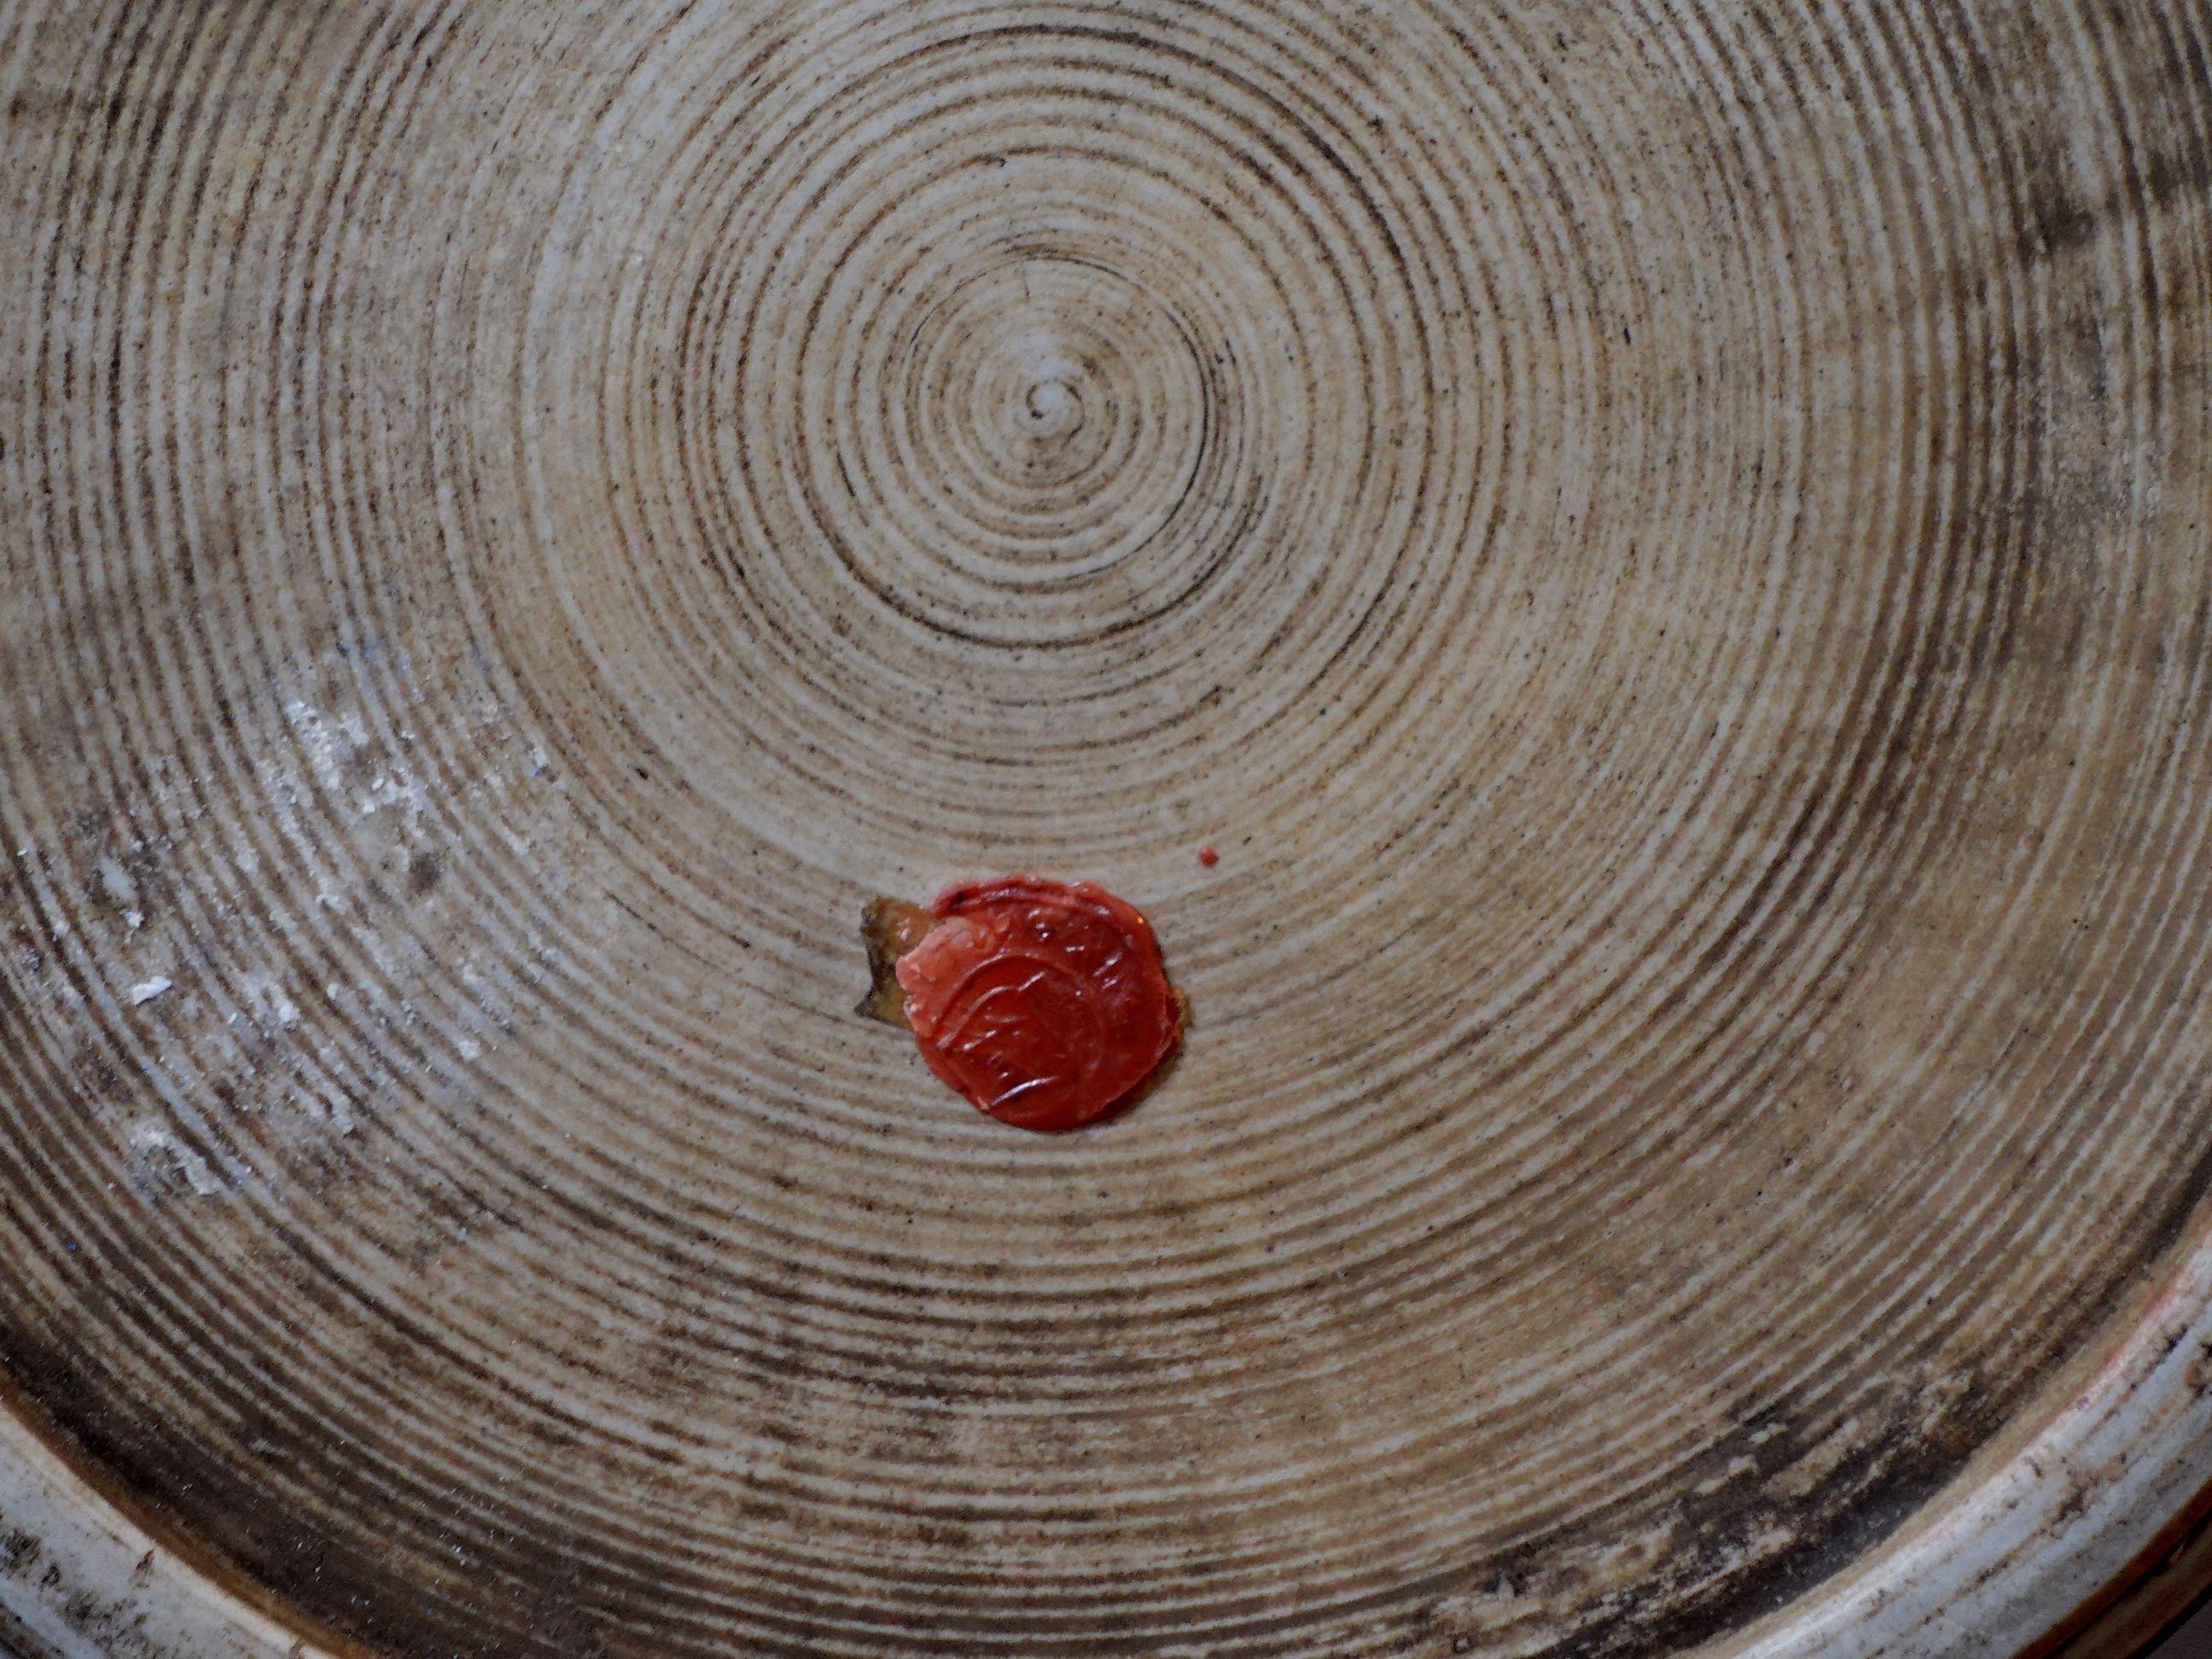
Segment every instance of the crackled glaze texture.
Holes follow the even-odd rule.
[[[65,1652],[554,1656],[1407,1656],[2002,1650],[2059,1621],[2203,1479],[2212,1096],[2212,87],[2203,0],[1441,0],[1027,3],[1023,0],[0,0],[0,1610]],[[901,1034],[855,1015],[861,903],[1012,868],[1094,879],[1141,905],[1196,1016],[1176,1070],[1140,1109],[1077,1137],[1015,1135],[946,1096]]]

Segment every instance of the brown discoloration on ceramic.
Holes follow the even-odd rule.
[[[390,1653],[1407,1655],[1924,1651],[1947,1644],[1931,1596],[2016,1636],[2076,1605],[2191,1492],[2212,1157],[2212,111],[2201,3],[1537,4],[414,3],[0,2],[0,1493],[40,1492],[43,1588],[0,1563],[0,1608],[163,1608],[182,1653],[283,1652],[209,1584],[336,1642]],[[1204,1022],[1146,1109],[1064,1142],[1016,1136],[945,1099],[911,1049],[854,1015],[857,908],[982,869],[1070,872],[1141,898]],[[1966,1565],[1904,1574],[1928,1539]]]

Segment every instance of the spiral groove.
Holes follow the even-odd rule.
[[[113,1495],[326,1643],[414,1654],[1638,1654],[1719,1638],[1847,1570],[2115,1352],[2211,1190],[2212,80],[2200,4],[1571,3],[442,0],[0,1],[0,225],[19,270],[0,297],[0,1362],[15,1407]],[[1151,917],[1195,1020],[1170,1080],[1125,1119],[1065,1140],[1015,1135],[942,1092],[904,1043],[854,1018],[862,900],[1018,868],[1101,881]]]

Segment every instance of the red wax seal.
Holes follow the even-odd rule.
[[[905,994],[905,1014],[930,1069],[986,1112],[1008,1124],[1038,1131],[1066,1130],[1091,1122],[1130,1098],[1178,1043],[1182,1016],[1151,929],[1138,910],[1094,884],[1012,876],[951,886],[933,907],[940,922],[896,962],[896,980]]]

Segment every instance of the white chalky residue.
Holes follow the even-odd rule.
[[[403,769],[395,767],[389,775],[374,779],[368,793],[360,799],[357,810],[362,817],[370,817],[385,807],[396,805],[404,807],[409,824],[418,823],[428,809],[428,788]]]
[[[287,1031],[296,1028],[301,1021],[300,1012],[275,976],[266,973],[249,973],[243,977],[241,988],[248,999],[256,1023],[266,1026],[271,1024]]]
[[[339,1091],[319,1084],[287,1094],[286,1103],[309,1121],[343,1135],[350,1135],[357,1126],[349,1103]],[[326,1044],[318,1050],[318,1057],[328,1068],[337,1057],[335,1045]]]
[[[167,1167],[182,1175],[193,1191],[205,1197],[224,1193],[228,1188],[205,1159],[157,1120],[141,1119],[131,1126],[127,1137],[129,1147],[146,1164]]]
[[[343,796],[345,781],[344,762],[372,744],[372,736],[363,718],[356,712],[331,717],[302,699],[289,700],[283,706],[286,718],[297,735],[316,780],[330,793]],[[356,822],[366,820],[390,806],[401,805],[411,827],[428,811],[428,787],[402,767],[396,765],[371,781],[366,791],[352,799]]]
[[[454,961],[410,933],[360,926],[348,933],[372,968],[360,986],[301,978],[298,998],[270,950],[317,920],[228,905],[206,937],[174,935],[162,926],[164,896],[208,858],[219,873],[265,874],[267,860],[234,827],[219,847],[181,842],[180,830],[205,814],[185,770],[155,757],[154,787],[129,811],[136,829],[33,879],[82,882],[90,907],[52,906],[50,940],[10,942],[28,980],[63,1008],[125,1010],[145,1046],[133,1077],[153,1097],[99,1110],[143,1195],[161,1201],[194,1204],[290,1190],[293,1153],[352,1136],[390,1102],[407,1065],[363,1076],[356,1054],[321,1033],[306,1013],[335,997],[356,1019],[419,1034],[434,1074],[452,1078],[494,1053],[552,957],[543,939],[525,939],[519,960]],[[322,700],[280,693],[264,709],[253,770],[261,788],[255,828],[300,863],[306,893],[331,911],[351,908],[357,872],[435,850],[441,807],[500,801],[525,771],[550,771],[553,757],[514,740],[506,713],[493,702],[454,711],[447,723],[488,744],[484,767],[415,773],[404,748],[413,734]],[[29,840],[0,851],[21,872],[40,872],[46,848]],[[166,971],[189,961],[198,975],[189,988]],[[550,872],[544,902],[556,904],[566,878]],[[107,977],[86,952],[107,951]],[[71,962],[92,970],[82,977],[62,969]]]
[[[276,700],[282,720],[257,763],[270,825],[301,856],[313,902],[326,912],[354,908],[354,872],[365,862],[311,822],[310,812],[331,810],[382,866],[412,852],[434,851],[440,816],[432,806],[464,808],[501,800],[520,776],[550,774],[555,758],[542,747],[515,741],[508,714],[493,699],[441,713],[441,724],[458,735],[480,734],[492,743],[483,770],[416,775],[394,754],[414,738],[404,725],[389,730],[313,695],[296,692]],[[357,985],[343,981],[302,988],[387,1030],[432,1029],[457,1065],[475,1065],[496,1048],[558,955],[543,937],[527,933],[516,959],[477,960],[431,951],[412,930],[384,931],[364,921],[347,935],[374,971]],[[349,1056],[310,1035],[317,1030],[266,969],[240,978],[236,1005],[226,1019],[247,1072],[268,1062],[267,1042],[283,1033],[323,1076],[283,1085],[272,1073],[260,1088],[240,1095],[340,1135],[352,1132],[357,1116],[374,1115],[387,1085],[354,1092],[331,1081],[349,1068]],[[442,985],[458,976],[463,996],[415,999],[392,990]],[[544,902],[554,905],[568,887],[567,873],[556,866],[543,871]],[[536,854],[495,811],[489,822],[512,846]],[[240,869],[259,861],[243,847],[234,854]]]
[[[104,855],[97,861],[96,869],[103,887],[112,902],[119,907],[130,906],[138,897],[135,883],[121,862],[112,855]]]
[[[343,784],[341,764],[343,754],[367,742],[366,724],[358,714],[348,714],[333,722],[305,700],[294,699],[283,705],[285,717],[300,738],[301,747],[317,779],[326,789],[337,790]]]

